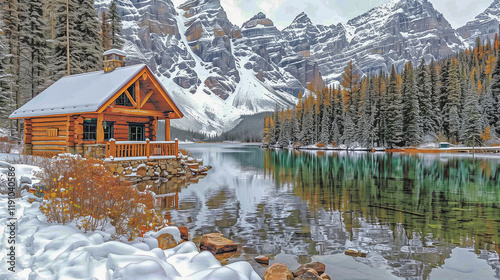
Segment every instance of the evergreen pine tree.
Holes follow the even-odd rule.
[[[122,34],[122,26],[121,17],[118,11],[118,9],[115,1],[113,0],[110,4],[109,9],[109,13],[108,15],[110,23],[110,38],[111,48],[120,49],[123,47],[124,42]]]
[[[374,97],[374,78],[365,78],[363,82],[361,98],[360,113],[360,120],[359,124],[361,129],[360,140],[361,145],[365,147],[372,147],[373,145],[375,136],[377,132],[375,130],[376,124],[375,120],[376,114],[377,103]]]
[[[432,121],[433,130],[434,134],[439,135],[442,125],[441,109],[440,100],[441,86],[440,78],[438,73],[437,66],[434,60],[432,60],[428,67],[429,71],[430,88],[430,92],[432,107],[431,105],[432,110],[430,113],[430,117]]]
[[[393,64],[389,80],[389,85],[387,89],[388,105],[386,116],[387,116],[386,123],[386,140],[388,145],[392,148],[397,145],[401,144],[402,140],[403,130],[403,121],[401,99],[398,86],[398,77],[397,77],[394,65]]]
[[[493,107],[497,110],[495,112],[489,116],[491,116],[490,125],[495,125],[496,127],[500,127],[500,59],[498,56],[497,58],[496,65],[492,73],[491,86],[491,94],[494,101],[495,102]]]
[[[28,100],[34,97],[43,90],[46,78],[46,69],[47,61],[46,57],[49,51],[44,34],[46,31],[46,23],[43,17],[43,2],[39,0],[22,1],[20,18],[23,23],[21,26],[20,35],[21,54],[20,61],[22,78],[21,82],[23,86],[23,93]]]
[[[319,141],[321,143],[329,144],[330,142],[331,116],[331,106],[328,102],[328,104],[324,104],[323,109],[321,124],[321,131]]]
[[[314,132],[314,121],[313,110],[309,110],[304,113],[302,129],[301,133],[300,142],[304,145],[309,145],[314,144],[313,134]]]
[[[482,131],[481,126],[481,117],[478,99],[478,91],[477,87],[474,82],[469,80],[468,87],[469,85],[469,90],[467,91],[467,95],[465,99],[464,110],[462,121],[463,140],[465,144],[471,145],[477,142]]]
[[[78,58],[83,72],[88,72],[102,69],[102,57],[103,51],[101,39],[99,33],[100,28],[97,13],[94,7],[94,0],[78,0],[79,5],[78,12],[78,19],[76,23],[76,27],[78,31],[77,44],[78,54],[81,56]]]
[[[8,59],[8,51],[5,45],[5,40],[4,36],[0,36],[0,121],[0,126],[6,128],[7,121],[5,121],[11,111],[11,107],[12,103],[10,99],[10,82],[9,75],[7,72],[7,66],[6,62]],[[0,34],[3,34],[3,32],[0,28]]]
[[[403,139],[406,145],[418,145],[421,141],[421,137],[422,131],[420,118],[419,99],[417,88],[415,83],[415,79],[414,70],[411,62],[406,64],[405,70],[403,75],[402,88],[401,92],[403,103]]]
[[[79,4],[77,0],[68,0],[67,3],[63,1],[56,1],[53,3],[54,7],[54,39],[53,41],[51,62],[49,69],[49,74],[52,80],[55,81],[66,75],[83,73],[83,72],[79,58],[83,56],[80,52],[80,48],[82,44],[78,44],[78,40],[81,38],[79,31],[76,27],[78,18],[78,8]],[[68,71],[67,53],[68,49],[68,34],[69,36],[69,74]],[[67,31],[67,23],[68,25],[69,35]]]
[[[11,104],[9,111],[19,108],[21,104],[20,77],[20,45],[19,32],[20,28],[19,9],[19,4],[17,0],[5,0],[3,3],[3,10],[2,14],[3,24],[2,29],[5,39],[7,54],[6,60],[4,62],[8,65],[5,69],[8,75],[7,77],[8,85],[7,83],[9,100]],[[15,136],[15,129],[11,120],[10,122],[10,132],[11,136]],[[18,136],[20,133],[20,122],[18,119],[16,122],[17,132]]]
[[[445,130],[450,141],[458,141],[459,137],[460,127],[460,123],[461,123],[459,115],[460,103],[461,92],[459,76],[458,67],[458,63],[457,59],[453,59],[450,63],[449,74],[447,86],[447,91],[448,95],[447,102],[445,106]]]
[[[101,37],[102,45],[104,50],[109,50],[111,47],[110,28],[110,24],[109,21],[108,14],[106,11],[102,11],[101,14]]]
[[[431,90],[432,88],[431,81],[426,64],[423,58],[417,70],[416,79],[417,95],[419,100],[420,120],[422,125],[422,129],[423,135],[431,135],[435,136],[436,130],[436,126],[433,119],[434,109],[433,110],[432,94]]]

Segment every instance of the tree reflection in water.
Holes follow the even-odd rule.
[[[203,158],[205,163],[213,166],[207,177],[185,188],[181,183],[163,187],[162,209],[175,225],[188,226],[193,240],[206,233],[218,231],[243,246],[241,253],[229,261],[248,260],[262,276],[264,270],[253,262],[253,257],[260,254],[275,256],[274,261],[305,263],[320,255],[343,254],[347,248],[352,247],[370,252],[367,258],[356,259],[374,268],[389,269],[394,275],[409,279],[428,279],[432,269],[443,265],[456,247],[471,248],[480,259],[484,259],[496,274],[499,270],[498,246],[500,227],[500,159],[453,155],[413,155],[374,153],[333,153],[262,150],[255,146],[219,144],[205,144],[188,148],[196,158]]]
[[[394,261],[403,267],[397,274],[404,277],[421,275],[425,279],[431,268],[444,263],[455,246],[473,247],[477,254],[489,255],[487,251],[498,253],[500,214],[500,161],[491,159],[441,155],[413,155],[378,153],[323,153],[265,150],[264,154],[266,174],[272,177],[278,186],[292,185],[294,192],[308,202],[311,212],[316,214],[314,219],[318,219],[323,210],[329,212],[338,212],[349,240],[357,241],[357,245],[366,249],[384,251],[383,255],[389,262]],[[392,235],[382,239],[379,230],[384,230],[389,228]]]

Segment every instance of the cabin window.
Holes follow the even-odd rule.
[[[129,106],[132,107],[133,105],[127,96],[126,93],[122,93],[115,101],[115,105]],[[127,89],[133,99],[135,100],[135,85],[132,85]]]
[[[96,119],[93,119],[89,120],[84,120],[83,127],[83,140],[96,140],[97,130],[97,121]]]
[[[46,134],[47,137],[58,137],[58,129],[56,128],[52,128],[54,129],[47,129]]]
[[[145,141],[145,128],[144,124],[130,124],[129,127],[129,140],[132,141]]]
[[[114,124],[113,122],[105,121],[103,123],[104,136],[104,140],[110,140],[108,139],[114,138]]]
[[[83,124],[83,140],[96,140],[97,138],[97,120],[95,119],[91,119],[89,120],[85,120]],[[104,136],[104,140],[108,140],[112,138],[113,138],[113,122],[108,122],[104,121],[103,124]]]

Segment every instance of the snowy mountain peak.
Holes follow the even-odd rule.
[[[242,27],[245,28],[253,28],[257,26],[257,25],[270,26],[274,26],[274,24],[272,20],[268,18],[267,17],[264,13],[260,12],[258,14],[252,17],[247,21],[245,23],[244,22]]]
[[[312,24],[313,24],[311,20],[308,15],[304,12],[301,12],[300,14],[296,16],[294,20],[293,19],[292,24],[295,23]]]
[[[463,37],[467,46],[474,46],[477,37],[480,37],[482,41],[494,38],[495,34],[499,32],[500,14],[500,0],[494,0],[490,6],[483,12],[477,16],[471,21],[457,30],[459,34]]]

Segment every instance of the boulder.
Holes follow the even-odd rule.
[[[121,174],[124,172],[124,168],[121,166],[120,166],[116,169],[116,173]]]
[[[185,241],[188,241],[189,240],[189,236],[188,229],[187,227],[178,227],[179,230],[181,235],[181,239]]]
[[[359,251],[354,249],[349,249],[345,251],[345,254],[353,257],[361,257],[365,258],[367,256],[367,252],[363,251]]]
[[[345,251],[345,255],[348,255],[353,257],[357,257],[358,255],[358,251],[354,249],[349,249]]]
[[[157,237],[158,243],[158,247],[164,250],[176,247],[178,245],[174,238],[171,234],[165,233]]]
[[[293,275],[286,265],[282,263],[276,263],[272,265],[265,271],[264,276],[264,280],[294,280],[294,276]]]
[[[301,266],[293,272],[293,275],[296,277],[300,276],[306,272],[311,269],[317,272],[319,276],[325,272],[325,266],[323,263],[319,262],[311,262],[313,263],[308,263]]]
[[[322,280],[316,271],[312,269],[310,269],[304,273],[296,278],[294,279],[299,280]]]
[[[140,166],[137,170],[136,174],[139,176],[144,177],[146,176],[147,172],[147,170],[145,166]]]
[[[331,277],[325,273],[324,273],[320,275],[320,278],[324,280],[331,280]]]
[[[209,251],[213,254],[232,252],[237,251],[237,244],[230,240],[223,237],[223,234],[219,233],[210,233],[212,234],[207,234],[202,237],[200,243],[200,251]]]
[[[269,265],[269,258],[268,256],[264,256],[260,255],[262,256],[258,256],[254,258],[256,262],[264,265]]]

